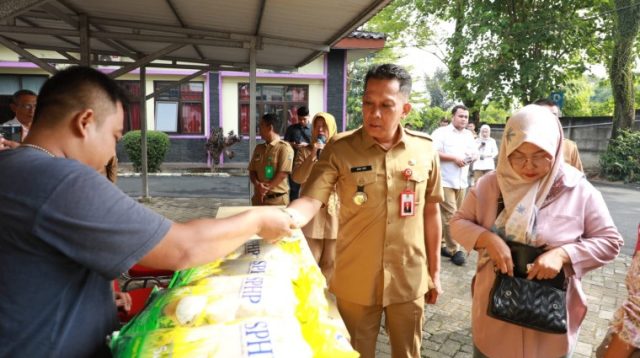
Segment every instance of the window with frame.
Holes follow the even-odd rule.
[[[256,84],[256,133],[258,133],[258,128],[259,120],[264,113],[275,113],[279,119],[279,127],[275,129],[280,135],[284,135],[287,127],[298,122],[297,113],[297,109],[302,106],[308,106],[308,85]],[[238,90],[239,106],[238,129],[240,135],[249,135],[249,101],[250,99],[248,83],[238,83]]]
[[[156,130],[178,134],[204,134],[204,82],[200,81],[194,81],[175,86],[157,95],[155,102],[155,116]],[[176,82],[174,81],[154,81],[154,92]]]
[[[45,75],[30,75],[8,74],[2,74],[0,77],[0,123],[2,123],[12,119],[14,115],[9,106],[12,100],[13,94],[19,90],[25,89],[33,91],[37,94],[44,83],[49,77]]]
[[[128,96],[128,106],[125,113],[123,127],[123,132],[126,133],[133,130],[141,130],[140,99],[140,85],[139,81],[117,80],[116,82],[124,89]]]

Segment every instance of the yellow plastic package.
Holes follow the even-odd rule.
[[[162,293],[141,312],[132,323],[122,330],[129,332],[143,332],[156,329],[180,327],[194,327],[206,325],[217,324],[258,316],[285,317],[294,317],[297,301],[290,280],[276,276],[260,274],[251,275],[210,277],[199,281],[197,285],[178,287]]]
[[[259,243],[261,244],[253,247],[254,252],[259,252],[261,255],[247,254],[238,255],[232,254],[230,255],[236,259],[229,259],[200,266],[186,270],[179,271],[169,288],[196,284],[200,280],[209,277],[217,276],[242,275],[257,273],[285,277],[291,280],[297,278],[299,271],[299,260],[290,254],[284,251],[276,245]],[[260,242],[263,240],[253,240]]]
[[[140,334],[121,334],[114,337],[111,343],[112,352],[114,357],[137,357],[148,358],[166,357],[179,358],[208,357],[231,358],[258,358],[262,357],[285,358],[311,358],[313,354],[309,346],[302,337],[299,323],[293,319],[273,319],[260,317],[249,319],[226,325],[212,325],[194,328],[162,329]]]

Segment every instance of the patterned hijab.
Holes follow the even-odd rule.
[[[327,138],[325,138],[325,142],[328,142],[331,137],[337,133],[337,125],[334,116],[329,113],[325,112],[319,112],[315,114],[311,122],[312,127],[312,135],[311,142],[312,144],[316,143],[318,133],[315,130],[315,123],[318,118],[323,118],[325,122],[328,129]]]
[[[535,245],[535,225],[538,210],[542,205],[561,170],[563,161],[562,146],[563,134],[560,122],[547,108],[536,105],[528,105],[514,113],[505,126],[499,152],[497,168],[497,179],[503,198],[505,207],[495,221],[496,230],[504,239]],[[528,182],[520,177],[512,167],[508,159],[509,155],[526,142],[536,145],[553,157],[550,171],[543,177],[534,182]]]

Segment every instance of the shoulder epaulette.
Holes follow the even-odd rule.
[[[428,134],[424,132],[413,130],[405,129],[405,133],[409,134],[410,135],[423,138],[432,141],[432,137]]]
[[[357,128],[357,129],[350,130],[338,133],[331,137],[330,142],[333,142],[338,141],[353,134],[355,132],[361,128]]]

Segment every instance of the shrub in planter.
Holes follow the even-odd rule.
[[[166,133],[157,131],[147,131],[147,148],[148,170],[150,172],[158,172],[170,145],[169,137]],[[126,133],[123,137],[124,148],[133,165],[134,170],[138,172],[142,171],[141,142],[141,131],[136,130]]]
[[[600,156],[601,174],[610,180],[622,180],[626,182],[636,182],[640,181],[640,132],[636,131],[621,130],[615,139],[611,139],[606,151]]]

